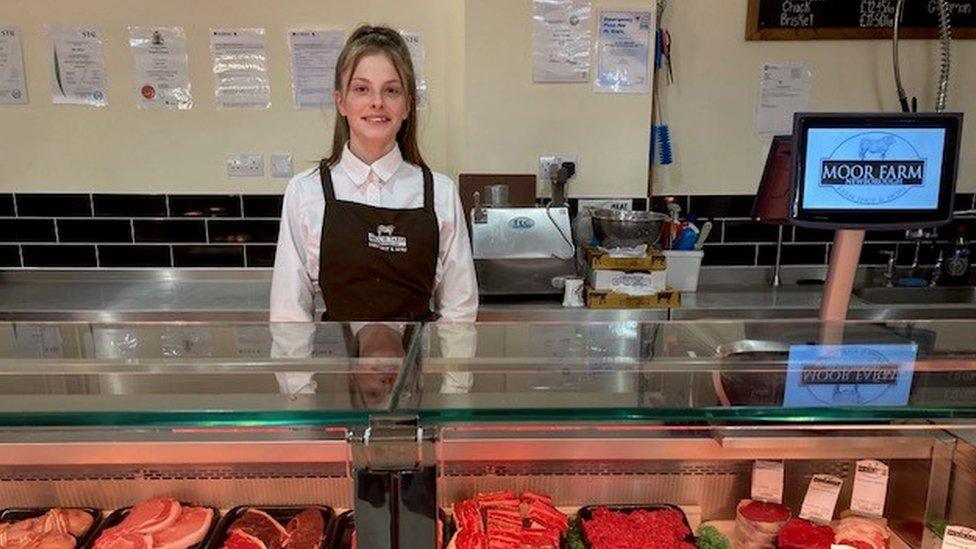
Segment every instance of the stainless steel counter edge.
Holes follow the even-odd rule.
[[[60,270],[17,269],[0,271],[0,320],[15,321],[152,322],[177,321],[264,322],[268,317],[268,296],[271,274],[270,269],[194,269]],[[784,269],[785,286],[772,288],[762,283],[769,273],[767,268],[736,268],[704,269],[698,293],[683,293],[682,307],[673,309],[632,309],[602,310],[563,308],[558,298],[484,303],[480,308],[478,321],[541,321],[588,322],[722,319],[817,318],[822,288],[815,285],[796,286],[796,280],[823,278],[823,267],[795,267]],[[948,318],[976,318],[976,304],[872,304],[852,296],[849,318],[863,320]],[[858,278],[870,284],[873,276],[871,268],[862,268]]]

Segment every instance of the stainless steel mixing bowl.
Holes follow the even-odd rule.
[[[663,223],[669,218],[665,215],[657,212],[641,211],[630,211],[606,209],[597,209],[592,214],[592,219],[594,235],[604,247],[633,247],[642,244],[653,246],[657,244],[661,236]]]

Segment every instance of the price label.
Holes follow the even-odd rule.
[[[856,463],[854,483],[850,508],[855,513],[871,517],[879,518],[883,516],[887,490],[888,486],[889,470],[888,466],[881,462],[874,460],[860,460]]]
[[[817,523],[829,523],[833,518],[836,505],[843,482],[841,478],[831,475],[817,474],[812,478],[802,505],[799,517]]]
[[[752,480],[751,495],[752,499],[772,503],[781,504],[782,502],[784,479],[784,466],[782,462],[756,460],[754,464],[752,475]]]
[[[943,537],[942,549],[976,549],[976,530],[960,526],[948,526]]]

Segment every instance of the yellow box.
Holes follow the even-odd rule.
[[[680,291],[666,290],[653,295],[635,296],[609,291],[597,291],[587,286],[586,301],[588,307],[594,309],[634,309],[673,308],[680,307],[681,299]]]
[[[589,266],[593,269],[608,270],[615,270],[629,272],[641,271],[645,272],[666,270],[666,260],[665,256],[660,254],[658,250],[653,250],[643,257],[623,258],[617,258],[611,257],[605,252],[599,249],[587,246],[584,249]]]

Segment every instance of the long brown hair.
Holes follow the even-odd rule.
[[[396,140],[404,159],[408,162],[426,168],[417,141],[417,116],[416,79],[413,64],[407,44],[396,30],[383,26],[361,25],[352,32],[338,58],[335,73],[335,89],[344,94],[355,69],[362,58],[369,55],[384,54],[394,66],[404,87],[408,113],[397,134]],[[322,162],[330,168],[341,160],[343,149],[350,136],[348,120],[337,112],[331,154]]]

